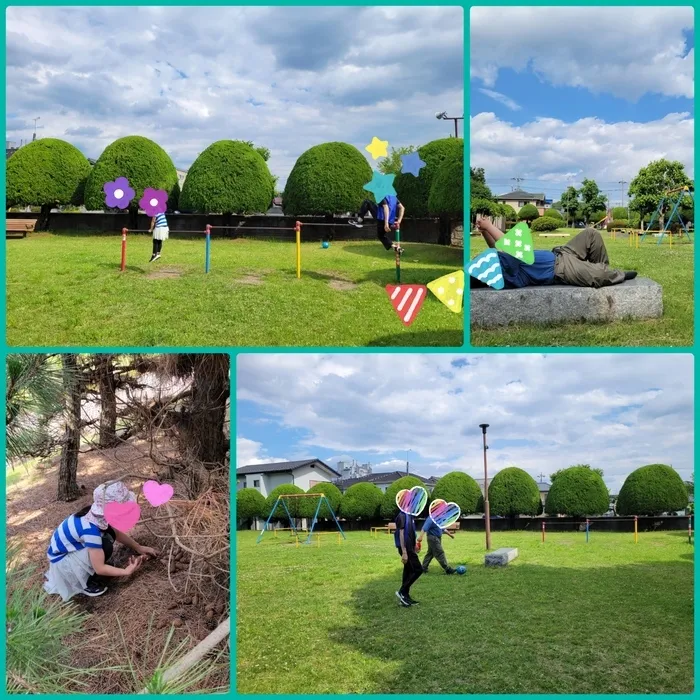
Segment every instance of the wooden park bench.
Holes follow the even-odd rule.
[[[26,237],[28,232],[33,232],[36,224],[36,219],[13,219],[6,219],[6,237],[9,238]]]

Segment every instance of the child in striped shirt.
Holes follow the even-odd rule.
[[[153,262],[161,257],[161,253],[163,241],[169,238],[169,229],[166,217],[164,213],[160,213],[153,217],[152,217],[150,229],[153,237],[153,251],[149,262]]]
[[[44,587],[47,593],[60,595],[64,601],[70,600],[74,595],[81,594],[93,597],[101,595],[107,591],[107,587],[99,580],[98,576],[128,576],[137,570],[146,556],[158,556],[154,549],[139,544],[126,534],[110,526],[104,518],[104,506],[110,502],[123,503],[136,500],[135,494],[129,491],[121,481],[107,485],[103,484],[94,489],[93,504],[66,518],[53,533],[48,548],[49,569]],[[111,557],[115,540],[129,547],[140,556],[130,557],[128,565],[123,569],[107,564]]]

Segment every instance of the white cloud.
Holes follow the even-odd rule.
[[[138,132],[163,146],[178,167],[187,168],[210,143],[225,138],[250,140],[271,150],[270,169],[284,182],[296,159],[308,148],[323,141],[342,140],[363,149],[373,136],[390,139],[390,146],[417,145],[450,135],[449,124],[434,119],[436,109],[460,112],[463,108],[463,9],[458,7],[328,7],[324,8],[244,7],[21,7],[7,10],[7,137],[15,142],[31,136],[34,116],[41,116],[39,137],[65,138],[95,159],[114,139]]]
[[[501,93],[496,91],[480,87],[479,92],[502,104],[509,109],[513,111],[518,111],[522,109],[520,105],[516,101]]]
[[[595,93],[605,92],[634,102],[647,92],[669,96],[692,98],[694,93],[694,50],[689,50],[683,31],[693,30],[693,7],[472,7],[470,28],[471,40],[470,74],[472,78],[479,79],[488,87],[495,87],[500,69],[509,68],[520,72],[530,69],[543,80],[557,86],[583,87]]]
[[[547,196],[556,195],[566,188],[568,179],[578,183],[585,177],[594,179],[603,190],[610,190],[610,200],[619,201],[619,180],[629,181],[649,162],[663,158],[680,161],[692,179],[694,171],[694,119],[686,113],[668,115],[661,119],[645,123],[633,122],[608,123],[594,117],[583,118],[571,123],[546,117],[518,126],[498,118],[493,112],[483,112],[470,119],[470,161],[472,166],[485,168],[487,181],[502,183],[502,192],[510,190],[509,179],[515,174],[526,178],[525,187],[533,191],[545,189]],[[527,180],[541,182],[528,187]]]
[[[489,422],[489,464],[492,472],[515,464],[535,476],[580,462],[604,469],[606,481],[613,490],[619,489],[627,474],[641,465],[659,462],[672,465],[687,479],[693,467],[693,393],[692,356],[675,354],[671,368],[656,355],[558,354],[546,356],[531,354],[501,354],[454,356],[441,354],[359,355],[260,355],[239,355],[237,376],[239,400],[250,401],[282,427],[302,432],[305,436],[294,446],[352,454],[360,451],[376,455],[376,461],[393,468],[411,447],[410,462],[428,465],[423,471],[439,475],[458,468],[478,477],[482,469],[481,422]],[[467,358],[471,364],[461,368],[452,367],[452,360]]]
[[[268,455],[262,443],[258,442],[242,437],[237,437],[236,444],[236,457],[237,469],[247,465],[253,465],[286,461],[289,458],[279,457],[272,457]]]

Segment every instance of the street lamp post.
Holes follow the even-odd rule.
[[[407,451],[406,449],[406,474],[408,477],[409,473],[409,459],[408,455],[411,450],[412,449],[408,449]]]
[[[464,119],[464,116],[460,117],[449,117],[446,112],[439,112],[435,115],[438,120],[453,120],[455,128],[455,138],[458,138],[458,121]]]
[[[483,441],[484,477],[484,506],[485,528],[486,550],[490,552],[491,546],[490,515],[488,491],[487,451],[488,447],[486,443],[486,434],[489,424],[481,424],[478,426],[482,429]]]
[[[32,142],[33,141],[37,140],[36,139],[37,123],[40,119],[40,117],[36,117],[38,118],[34,118],[34,130]]]

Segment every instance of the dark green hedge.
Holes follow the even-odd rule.
[[[44,138],[30,143],[17,150],[6,162],[6,198],[7,206],[81,205],[84,200],[85,185],[91,170],[91,166],[83,154],[71,144],[58,139]]]
[[[534,232],[541,232],[554,231],[561,226],[563,222],[556,219],[553,217],[543,216],[534,220],[530,225],[531,230]]]
[[[342,496],[340,506],[340,512],[343,518],[350,520],[371,520],[379,516],[379,512],[383,499],[384,495],[379,488],[375,484],[364,482],[352,485]]]
[[[463,159],[464,145],[463,139],[446,138],[433,141],[419,148],[418,153],[420,157],[426,164],[421,170],[418,177],[407,173],[400,174],[395,178],[394,185],[399,198],[406,208],[406,217],[424,217],[429,215],[429,197],[433,180],[443,162],[451,157],[461,154]]]
[[[609,508],[609,495],[608,490],[601,476],[591,469],[583,467],[573,467],[560,471],[552,484],[547,497],[545,508],[546,513],[550,515],[560,514],[575,517],[599,515],[606,513]]]
[[[107,208],[105,202],[104,184],[115,180],[120,177],[126,177],[136,194],[130,208],[137,208],[146,188],[165,190],[168,194],[168,210],[177,209],[180,192],[176,168],[167,153],[156,143],[144,137],[138,136],[128,136],[117,140],[107,147],[97,161],[88,178],[85,188],[85,207],[90,210],[102,210]]]
[[[342,495],[338,487],[329,482],[324,482],[316,484],[308,489],[306,493],[311,494],[324,494],[330,504],[337,518],[339,510]],[[305,498],[301,499],[300,514],[304,517],[313,518],[318,506],[318,499]],[[325,501],[320,507],[319,518],[333,518]]]
[[[672,467],[661,464],[653,464],[638,468],[627,477],[620,491],[617,503],[617,511],[619,515],[659,515],[665,512],[684,510],[687,506],[689,498],[687,488],[680,476]]]
[[[230,140],[222,140],[212,144],[199,155],[188,172],[183,188],[181,199],[181,210],[190,212],[236,214],[244,215],[258,213],[265,213],[271,205],[274,195],[274,180],[264,159],[258,151],[246,142]]]
[[[291,484],[283,484],[273,489],[266,499],[265,517],[269,517],[277,499],[280,495],[291,494],[304,494],[303,489]],[[289,499],[285,501],[291,517],[301,517],[301,513],[302,507],[300,502],[306,499],[297,498],[299,499]],[[277,507],[273,517],[279,519],[287,519],[287,514],[281,502]]]
[[[394,481],[387,489],[384,495],[380,511],[381,517],[385,519],[393,520],[397,515],[399,511],[396,505],[396,496],[400,490],[413,488],[415,486],[421,486],[425,488],[424,484],[420,479],[411,476],[407,476]],[[429,504],[429,498],[426,503],[425,512],[426,514]]]
[[[430,496],[430,501],[438,499],[456,503],[460,508],[463,516],[478,512],[477,509],[481,495],[481,490],[477,483],[472,477],[465,473],[460,471],[455,471],[447,474],[439,479]]]
[[[463,148],[449,154],[438,168],[430,189],[428,204],[429,213],[434,216],[446,216],[456,219],[462,219],[464,214],[464,154]]]
[[[329,142],[312,147],[303,153],[296,162],[288,178],[283,197],[283,209],[285,214],[291,216],[344,214],[358,211],[364,199],[372,199],[371,193],[364,190],[364,185],[372,180],[372,169],[366,159],[358,149],[349,144],[341,142]]]
[[[523,470],[516,467],[508,467],[498,472],[489,485],[489,500],[490,514],[506,517],[515,517],[521,515],[537,515],[541,503],[539,490],[533,477]]]
[[[264,496],[255,488],[244,488],[237,491],[236,498],[236,516],[238,520],[249,520],[255,518],[264,517],[266,513],[266,501]]]
[[[530,222],[539,217],[539,212],[536,206],[532,204],[526,204],[519,210],[518,215],[518,221],[526,221]]]
[[[543,216],[552,218],[560,222],[563,222],[563,217],[561,213],[556,209],[552,208],[547,208],[549,209],[545,209]]]

